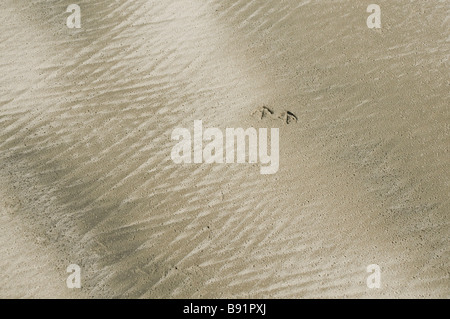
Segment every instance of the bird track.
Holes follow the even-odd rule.
[[[282,120],[283,122],[287,124],[296,123],[298,122],[298,117],[293,113],[289,111],[286,111],[276,112],[272,109],[266,106],[262,106],[255,109],[251,114],[252,115],[253,115],[257,114],[260,119],[261,120],[262,120],[266,118],[278,120]]]

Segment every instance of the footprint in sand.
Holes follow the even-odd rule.
[[[298,119],[296,115],[289,111],[284,111],[286,112],[283,112],[277,117],[287,123],[285,124],[290,124],[295,122],[296,124],[298,121]]]
[[[264,119],[265,117],[274,118],[274,111],[269,108],[265,106],[263,106],[261,107],[256,109],[250,114],[253,115],[258,114],[260,117],[260,119]]]
[[[265,118],[276,119],[280,119],[287,124],[295,123],[299,121],[296,115],[289,111],[276,112],[272,109],[266,106],[261,106],[263,107],[259,107],[252,112],[251,115],[258,115],[258,116],[261,120]]]

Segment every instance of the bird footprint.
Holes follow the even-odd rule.
[[[257,114],[260,119],[268,118],[275,119],[280,119],[287,124],[295,123],[299,121],[298,120],[297,116],[293,113],[289,111],[276,112],[270,108],[266,106],[262,106],[255,109],[251,114],[252,115],[253,115]]]
[[[289,111],[285,111],[287,112],[283,112],[277,117],[279,118],[286,122],[286,124],[290,124],[295,122],[296,124],[298,121],[298,119],[296,115]]]
[[[257,114],[261,115],[260,116],[260,119],[264,119],[266,117],[274,118],[274,111],[269,108],[265,106],[263,106],[261,107],[256,109],[251,113],[252,115]]]

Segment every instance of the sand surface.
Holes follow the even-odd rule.
[[[0,175],[0,298],[231,298],[449,298],[450,190],[450,79],[449,75],[450,37],[450,1],[376,1],[382,7],[382,28],[377,30],[366,27],[367,7],[371,2],[349,0],[225,1],[150,1],[146,0],[78,1],[82,9],[82,29],[68,29],[65,24],[70,1],[52,0],[43,1],[3,0],[0,5]],[[192,128],[195,120],[202,120],[205,127],[280,128],[280,169],[275,175],[261,175],[258,164],[174,164],[170,157],[174,127]],[[82,289],[66,288],[67,265],[78,264],[82,270]],[[275,117],[259,117],[251,112],[265,105],[278,114],[290,110],[299,120],[289,123]],[[366,266],[377,263],[381,268],[381,289],[368,289]]]

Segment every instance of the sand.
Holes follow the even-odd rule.
[[[449,1],[377,1],[382,10],[382,29],[367,29],[367,2],[345,0],[323,1],[109,1],[77,1],[82,10],[82,29],[66,28],[68,1],[1,1],[0,129],[0,298],[446,298],[450,297],[449,264],[449,171],[450,120],[449,97]],[[275,175],[260,175],[259,164],[174,164],[170,157],[174,127],[191,128],[195,120],[202,120],[205,127],[280,128],[280,169]],[[78,264],[82,270],[82,289],[66,288],[67,265]],[[381,288],[368,289],[366,267],[372,263],[381,266]],[[265,105],[278,114],[289,111],[299,119],[289,123],[276,117],[263,117],[252,112]]]

